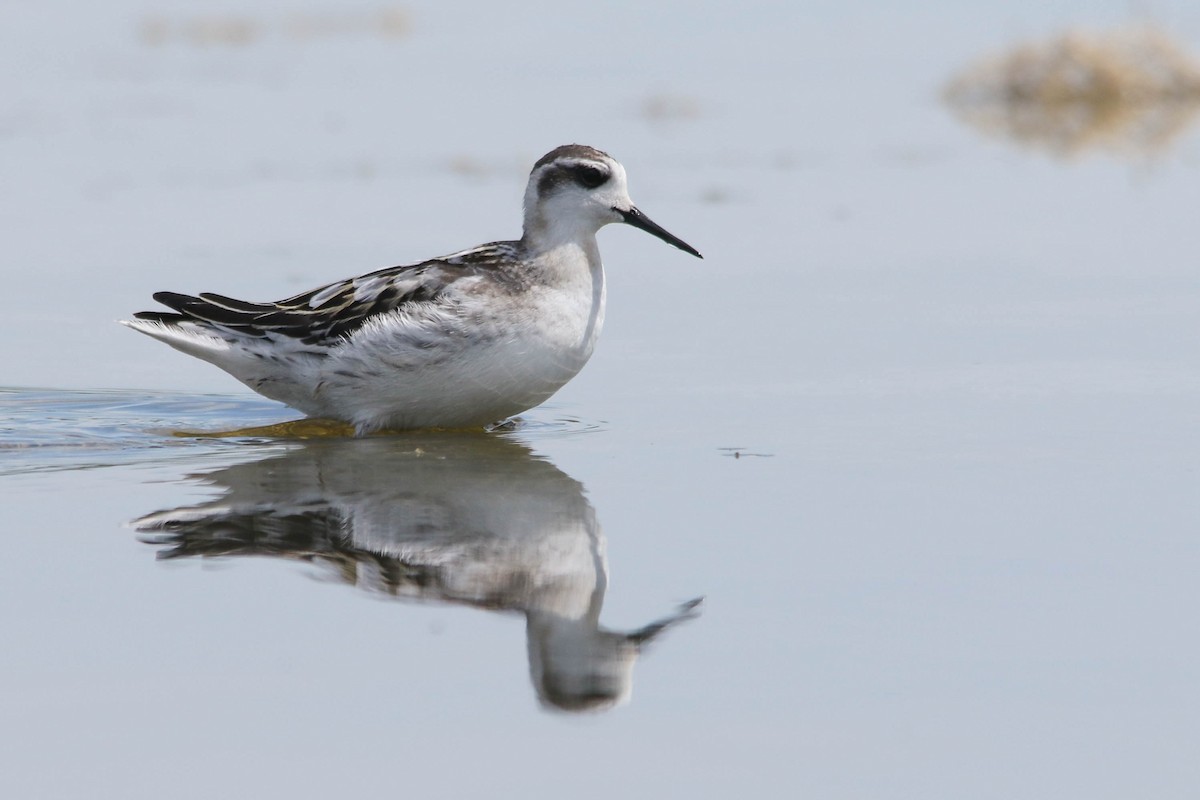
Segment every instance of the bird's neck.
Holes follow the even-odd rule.
[[[565,281],[587,279],[591,282],[598,278],[603,283],[603,268],[594,230],[567,227],[561,224],[551,224],[538,220],[527,220],[521,244],[528,261],[547,273],[547,278]]]

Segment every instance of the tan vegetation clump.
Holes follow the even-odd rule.
[[[1141,27],[1102,33],[1071,32],[1043,41],[1018,45],[1006,53],[983,60],[954,78],[944,90],[944,100],[960,118],[982,131],[1068,155],[1095,148],[1152,153],[1162,150],[1185,129],[1200,107],[1200,64],[1161,30]]]

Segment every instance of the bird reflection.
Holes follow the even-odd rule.
[[[674,625],[696,615],[697,598],[668,616],[631,632],[601,628],[599,618],[607,584],[605,541],[582,485],[522,445],[498,435],[434,434],[389,438],[307,442],[286,453],[192,477],[222,490],[222,495],[204,504],[148,514],[133,523],[145,541],[160,547],[159,558],[267,555],[328,565],[339,579],[371,592],[398,598],[461,604],[494,611],[515,611],[525,614],[531,679],[542,705],[567,711],[602,710],[629,700],[633,666],[644,645]]]

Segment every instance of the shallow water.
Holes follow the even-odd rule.
[[[1199,783],[1200,697],[1191,609],[1197,604],[1200,437],[1200,259],[1195,236],[1200,138],[1193,125],[1153,154],[1100,148],[1062,153],[979,134],[938,102],[940,87],[972,60],[1021,38],[1123,22],[1126,9],[1085,3],[878,7],[874,4],[598,6],[589,10],[535,3],[447,11],[435,5],[193,6],[161,2],[8,8],[0,26],[3,261],[0,477],[9,570],[0,585],[0,796],[325,796],[399,791],[430,797],[499,796],[1190,797]],[[640,208],[706,254],[702,263],[630,228],[600,232],[610,283],[607,325],[594,360],[552,402],[496,433],[298,438],[260,430],[296,417],[208,366],[115,325],[163,289],[278,298],[348,275],[516,235],[525,176],[534,158],[568,140],[598,145],[624,161]],[[1200,53],[1200,12],[1173,2],[1155,11],[1187,48]]]

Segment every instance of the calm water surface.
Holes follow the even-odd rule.
[[[1190,798],[1200,781],[1200,657],[1193,633],[1200,567],[1200,286],[1194,212],[1200,202],[1200,137],[1188,126],[1155,152],[1105,147],[1056,152],[972,130],[938,102],[940,87],[970,61],[1020,39],[1128,21],[1126,4],[774,4],[567,7],[533,2],[452,12],[427,4],[194,5],[157,0],[140,4],[13,6],[0,12],[0,168],[6,290],[0,298],[0,489],[9,566],[0,587],[0,794],[5,797],[522,796]],[[277,298],[352,274],[517,235],[525,176],[537,156],[569,140],[601,146],[624,162],[638,206],[706,254],[701,263],[627,227],[599,234],[610,277],[607,327],[593,362],[548,405],[493,434],[330,438],[194,435],[272,425],[295,417],[212,368],[114,325],[163,289]],[[1154,12],[1183,46],[1200,53],[1200,10],[1170,2]]]

